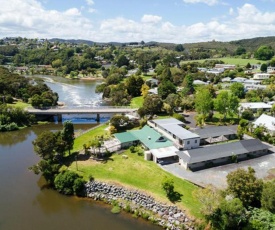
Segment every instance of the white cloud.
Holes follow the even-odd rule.
[[[97,10],[93,8],[89,8],[88,11],[90,13],[95,13]]]
[[[231,7],[229,10],[229,15],[233,15],[234,13],[234,9]]]
[[[94,1],[92,0],[86,0],[87,5],[90,5],[88,6],[94,5]]]
[[[71,16],[77,16],[81,15],[81,12],[76,8],[72,8],[67,10],[63,13],[66,15]]]
[[[92,40],[98,42],[105,42],[116,41],[120,42],[139,41],[143,40],[147,42],[152,41],[170,42],[181,43],[216,40],[221,41],[227,41],[253,37],[275,35],[275,12],[265,12],[260,10],[252,4],[245,4],[238,8],[229,8],[230,17],[212,19],[207,22],[200,22],[190,25],[177,25],[165,20],[160,16],[154,15],[143,15],[140,20],[133,20],[123,17],[119,17],[106,19],[100,22],[93,22],[82,15],[80,10],[76,8],[72,8],[65,11],[47,10],[36,0],[10,0],[1,2],[0,15],[0,37],[13,36],[48,38],[56,37],[63,38],[77,38]]]
[[[141,22],[146,23],[150,23],[154,24],[159,23],[162,19],[162,17],[154,15],[144,15],[141,20]]]
[[[219,0],[183,0],[183,2],[188,3],[194,4],[199,3],[203,3],[211,6],[219,3]]]
[[[0,11],[0,37],[11,36],[38,37],[46,37],[50,38],[53,37],[70,38],[89,37],[94,34],[93,27],[91,21],[81,15],[80,11],[74,7],[63,12],[55,10],[45,10],[39,2],[35,0],[10,0],[8,1],[2,1]]]

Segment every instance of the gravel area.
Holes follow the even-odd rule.
[[[239,168],[245,168],[252,167],[256,172],[256,176],[263,179],[271,176],[270,171],[275,168],[275,148],[273,145],[273,153],[268,155],[253,159],[237,163],[225,165],[198,171],[194,172],[185,169],[177,163],[173,164],[166,165],[160,166],[165,170],[169,172],[178,177],[188,180],[193,183],[203,187],[209,184],[211,184],[219,188],[226,188],[227,185],[226,180],[226,176],[231,172]]]

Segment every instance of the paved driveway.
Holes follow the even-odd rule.
[[[250,166],[255,169],[258,178],[265,178],[270,175],[269,170],[275,168],[275,153],[273,153],[268,155],[253,159],[245,161],[235,164],[230,164],[213,168],[202,170],[195,172],[190,171],[185,169],[177,163],[168,165],[160,166],[165,170],[179,177],[190,181],[198,185],[202,186],[206,186],[207,184],[211,184],[219,188],[226,188],[227,184],[226,181],[226,177],[228,173],[233,171],[239,168],[246,168]],[[273,147],[273,151],[275,152],[275,147]]]

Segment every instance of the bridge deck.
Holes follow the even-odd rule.
[[[137,108],[125,107],[105,107],[85,108],[79,108],[75,107],[77,108],[55,108],[41,109],[31,108],[27,108],[26,111],[32,114],[56,115],[59,114],[99,114],[118,113],[131,113],[137,110]]]

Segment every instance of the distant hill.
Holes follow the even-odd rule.
[[[234,53],[238,47],[243,47],[249,52],[253,52],[258,49],[261,45],[265,45],[270,46],[275,50],[275,36],[272,36],[268,37],[258,37],[249,39],[245,39],[227,42],[213,41],[206,42],[190,43],[186,43],[182,45],[187,49],[197,48],[197,49],[201,48],[206,49],[218,49],[216,50],[222,49],[226,49],[232,53]]]
[[[267,37],[258,37],[249,39],[245,39],[227,42],[213,41],[204,42],[190,43],[184,43],[183,46],[188,50],[193,49],[216,50],[226,50],[230,53],[234,53],[238,47],[243,47],[249,52],[253,52],[258,49],[261,45],[265,45],[270,46],[275,50],[275,36],[271,36]],[[76,39],[67,39],[52,38],[54,39],[49,39],[49,41],[54,42],[58,42],[63,43],[67,42],[77,44],[85,44],[92,45],[96,43],[96,44],[101,45],[109,45],[111,44],[117,46],[121,46],[124,44],[128,44],[130,43],[114,42],[106,42],[108,43],[100,42],[96,42],[88,40]],[[145,43],[145,45],[155,45],[168,49],[174,49],[176,45],[175,43],[167,43],[152,41]]]

